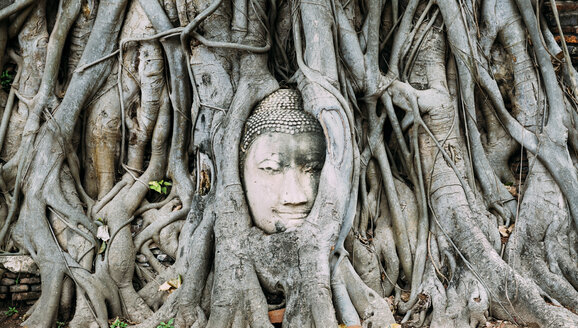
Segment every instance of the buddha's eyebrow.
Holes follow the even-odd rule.
[[[260,165],[266,162],[272,162],[279,163],[281,162],[277,159],[271,158],[266,158],[258,162],[258,165]]]
[[[308,159],[321,159],[325,158],[325,151],[309,150],[305,153],[303,153],[301,157]]]
[[[268,154],[262,157],[261,158],[258,162],[258,164],[260,164],[267,161],[271,161],[280,162],[282,153],[270,153],[272,154]]]
[[[315,165],[315,166],[324,164],[324,160],[325,158],[320,155],[310,154],[311,155],[306,155],[296,158],[296,163],[299,165]]]

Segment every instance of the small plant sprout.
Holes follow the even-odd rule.
[[[128,326],[128,324],[124,322],[117,317],[115,321],[110,325],[110,328],[124,328]]]
[[[161,194],[166,195],[167,193],[167,188],[168,186],[172,186],[172,183],[169,181],[160,180],[158,181],[149,181],[149,189],[153,190]]]
[[[12,71],[5,70],[1,73],[0,78],[0,84],[3,90],[5,91],[9,91],[11,85],[14,79],[15,75],[16,74]]]
[[[155,328],[174,328],[173,321],[174,323],[174,318],[172,318],[166,322],[162,322]]]
[[[7,311],[5,311],[5,315],[7,316],[11,316],[18,313],[18,309],[17,311],[16,307],[9,307]]]

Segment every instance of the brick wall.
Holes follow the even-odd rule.
[[[14,301],[32,303],[40,297],[41,285],[41,281],[38,268],[29,256],[17,255],[3,255],[0,258],[0,302],[10,302]]]
[[[568,0],[564,1],[556,1],[556,4],[558,11],[563,34],[569,50],[571,58],[575,67],[578,67],[578,0]],[[548,0],[544,8],[545,16],[552,31],[559,42],[560,38],[554,17]]]
[[[40,289],[41,291],[40,278],[38,275],[27,273],[15,273],[6,271],[0,280],[0,300],[5,301],[25,301],[28,303],[32,303],[40,297]]]

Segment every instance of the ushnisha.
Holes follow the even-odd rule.
[[[301,96],[297,90],[291,89],[280,89],[263,99],[255,108],[252,114],[247,120],[241,144],[241,150],[245,153],[255,137],[265,132],[275,132],[291,134],[296,134],[308,132],[322,132],[322,129],[318,121],[310,114],[304,111]]]

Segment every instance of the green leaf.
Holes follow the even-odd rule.
[[[13,72],[8,71],[4,70],[0,76],[0,83],[2,88],[6,91],[9,89],[14,79],[15,73]]]
[[[105,252],[107,245],[106,241],[103,241],[99,249],[98,254],[101,254]]]
[[[117,317],[115,321],[110,325],[110,328],[124,328],[128,326],[128,324],[122,321]]]
[[[159,193],[161,193],[161,186],[159,182],[157,181],[150,181],[149,183],[149,187],[150,189],[155,191]]]
[[[17,311],[16,307],[9,307],[7,311],[4,312],[6,316],[11,316],[18,313],[18,309]]]
[[[158,181],[149,181],[149,189],[153,190],[161,194],[167,194],[168,192],[168,186],[172,186],[172,183],[169,181],[160,180]]]

